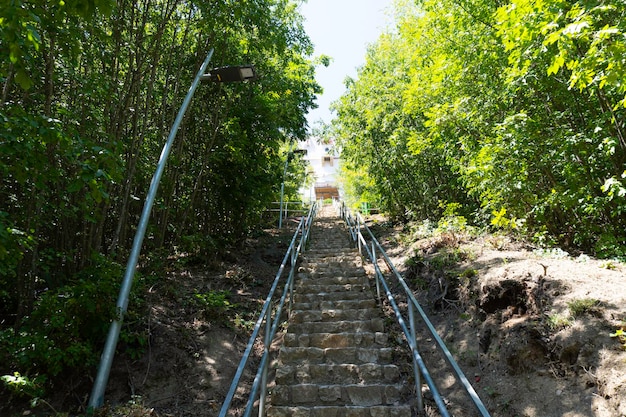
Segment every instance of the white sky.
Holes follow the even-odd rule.
[[[309,0],[300,7],[300,12],[305,18],[305,29],[315,47],[315,57],[324,54],[332,57],[332,61],[329,67],[319,66],[316,72],[317,82],[324,88],[324,93],[317,98],[318,108],[310,112],[307,118],[310,128],[315,126],[315,122],[321,119],[327,123],[333,118],[329,108],[330,104],[341,96],[345,90],[343,81],[348,76],[356,78],[357,68],[364,64],[367,46],[375,42],[391,20],[388,15],[393,0]]]

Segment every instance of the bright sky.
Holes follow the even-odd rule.
[[[332,61],[329,67],[319,66],[316,70],[318,83],[323,87],[324,93],[318,96],[317,103],[319,107],[309,113],[307,118],[310,128],[315,126],[315,122],[319,120],[329,123],[332,117],[329,107],[331,103],[339,98],[345,90],[344,81],[347,76],[356,78],[357,68],[364,64],[367,46],[375,42],[388,25],[390,21],[389,14],[393,0],[309,0],[301,6],[300,11],[305,18],[305,29],[315,47],[315,57],[324,54],[332,57]]]

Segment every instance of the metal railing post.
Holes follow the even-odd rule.
[[[283,211],[283,205],[284,187],[284,183],[285,182],[281,183],[281,192],[279,212],[279,229],[283,228],[282,227]]]
[[[421,387],[421,377],[418,365],[415,360],[415,356],[412,354],[413,360],[413,366],[415,382],[418,410],[421,413],[424,409],[422,392]],[[413,346],[417,346],[416,336],[415,313],[415,308],[411,300],[408,300],[409,319],[410,335],[412,339]]]
[[[379,304],[382,304],[382,301],[380,287],[380,283],[377,271],[377,259],[375,247],[375,242],[373,241],[371,242],[372,250],[372,255],[374,266],[375,272],[375,277],[377,296]]]
[[[360,255],[362,256],[362,246],[360,237],[361,235],[360,221],[359,217],[356,217],[356,227],[355,225],[356,230],[357,242],[359,254]]]
[[[291,317],[291,313],[292,311],[294,290],[293,289],[294,285],[293,281],[295,281],[292,279],[289,285],[289,300],[288,313],[288,317]]]
[[[259,401],[259,417],[263,417],[265,413],[265,406],[267,391],[267,387],[268,361],[266,361],[264,365],[260,386],[261,390]],[[271,331],[272,327],[271,308],[268,308],[266,315],[266,329],[264,347],[265,354],[269,356],[269,352],[271,341]],[[276,316],[276,320],[279,320],[280,318]]]

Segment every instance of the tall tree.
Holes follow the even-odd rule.
[[[624,231],[625,163],[626,152],[623,146],[623,89],[620,76],[623,66],[620,58],[623,7],[612,3],[519,0],[505,4],[487,0],[448,0],[444,1],[397,2],[397,32],[380,38],[358,78],[338,104],[338,129],[346,157],[365,166],[369,176],[375,179],[382,199],[394,198],[398,207],[422,207],[419,217],[437,217],[439,202],[459,203],[479,222],[521,227],[530,235],[605,255],[624,253],[626,238]],[[418,196],[401,190],[410,180],[414,189],[427,186],[427,192]],[[384,156],[409,148],[410,152],[397,164]],[[372,101],[390,91],[384,106]],[[381,133],[376,141],[365,140],[374,130]],[[403,166],[411,166],[409,176]]]
[[[283,170],[279,151],[285,142],[306,135],[305,115],[320,89],[314,79],[315,61],[311,59],[313,48],[303,28],[296,2],[289,0],[261,0],[250,2],[206,0],[100,0],[75,1],[13,0],[0,7],[0,217],[0,326],[10,324],[21,331],[0,349],[0,372],[13,372],[18,365],[28,367],[47,362],[55,374],[70,356],[60,352],[87,334],[69,332],[69,327],[84,326],[83,320],[45,320],[47,307],[107,323],[108,315],[102,309],[102,299],[114,295],[118,262],[128,253],[145,197],[165,139],[194,76],[211,47],[216,49],[211,65],[254,64],[259,74],[258,82],[232,85],[204,84],[199,89],[179,131],[151,216],[145,249],[183,247],[189,251],[235,243],[250,230],[269,201],[276,200]],[[34,351],[25,348],[37,332],[48,336]],[[89,354],[86,347],[72,359],[74,366]],[[104,335],[95,331],[87,337],[96,339]],[[46,348],[60,354],[46,356]],[[63,339],[63,329],[74,336]],[[105,327],[92,323],[92,330]],[[0,340],[7,333],[0,327]]]

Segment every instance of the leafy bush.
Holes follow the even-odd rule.
[[[30,234],[16,228],[11,221],[8,213],[0,210],[0,315],[15,310],[16,298],[15,277],[17,266],[24,256],[24,252],[32,248],[35,243],[35,238]]]
[[[231,296],[230,291],[220,290],[222,291],[211,290],[205,293],[200,293],[198,292],[194,293],[194,302],[198,307],[202,308],[207,318],[217,318],[236,306],[227,299]]]
[[[30,375],[35,375],[55,377],[65,372],[79,372],[83,373],[96,364],[104,337],[115,312],[115,302],[121,276],[123,271],[119,265],[99,257],[95,259],[95,265],[77,275],[73,283],[45,293],[38,299],[31,315],[26,317],[18,331],[7,329],[0,331],[0,360],[3,364],[3,371],[18,372],[26,378]]]
[[[442,217],[438,222],[437,231],[441,233],[449,232],[451,233],[464,232],[467,228],[467,219],[458,213],[461,208],[461,204],[457,203],[444,203],[440,203],[440,207],[444,209]]]
[[[41,396],[44,394],[44,390],[42,386],[46,379],[45,377],[30,378],[22,375],[18,372],[14,372],[13,375],[4,375],[0,377],[0,381],[2,381],[6,387],[8,387],[11,392],[19,396],[25,396],[31,398],[36,398]]]
[[[621,260],[626,260],[626,245],[623,238],[621,239],[610,233],[603,233],[599,238],[594,248],[596,255],[600,258],[615,258]]]

